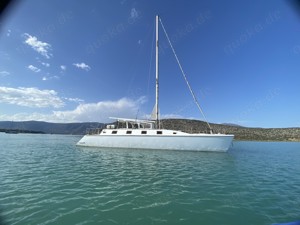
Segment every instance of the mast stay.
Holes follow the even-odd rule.
[[[157,15],[156,17],[156,22],[159,18],[159,21],[162,27],[167,39],[169,43],[176,60],[183,76],[184,80],[185,80],[191,94],[195,103],[196,104],[204,119],[209,128],[211,135],[213,132],[213,131],[198,101],[188,81],[185,73],[184,72],[179,60],[171,42],[164,26],[161,20]],[[158,87],[158,49],[156,53],[157,56],[156,61],[157,65],[156,66],[157,72],[156,76],[157,82],[157,89]],[[157,32],[156,37],[158,38],[158,25],[156,24],[156,30]],[[157,91],[157,105],[158,103],[158,89]],[[158,40],[157,41],[157,47],[155,48],[158,48]]]

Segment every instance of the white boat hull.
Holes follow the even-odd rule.
[[[129,137],[128,135],[115,135],[117,136],[109,135],[96,134],[94,135],[86,135],[76,144],[79,146],[97,147],[108,148],[120,148],[143,149],[150,149],[173,150],[203,151],[226,152],[229,148],[233,139],[233,135],[213,134],[204,134],[178,135],[174,136],[170,135],[164,135],[160,136],[156,135],[149,135],[145,136],[139,135],[133,135]]]

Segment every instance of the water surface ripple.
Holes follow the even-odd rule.
[[[219,153],[135,150],[125,149],[100,149],[76,147],[75,143],[79,140],[80,136],[8,134],[0,133],[0,207],[2,216],[7,224],[81,224],[196,224],[211,225],[270,224],[282,222],[300,220],[300,143],[291,143],[235,142],[229,153]]]

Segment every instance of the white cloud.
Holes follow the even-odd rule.
[[[88,65],[82,62],[83,63],[73,63],[74,66],[81,69],[88,71],[92,68]]]
[[[71,102],[81,103],[85,101],[84,100],[77,98],[63,98]]]
[[[10,75],[10,73],[6,71],[1,71],[0,73],[0,77],[4,77]]]
[[[28,88],[20,87],[18,88],[0,87],[0,103],[6,103],[16,105],[29,107],[34,108],[41,108],[50,107],[59,108],[63,106],[64,106],[64,102],[58,97],[56,92],[53,90],[40,90],[36,88]]]
[[[96,103],[81,104],[77,106],[74,110],[66,111],[54,111],[50,114],[32,113],[22,113],[11,115],[6,115],[0,114],[0,120],[8,120],[19,121],[32,120],[54,122],[60,122],[64,123],[71,122],[87,122],[91,121],[96,122],[111,122],[110,117],[120,117],[135,118],[139,108],[145,101],[145,97],[141,97],[140,99],[134,100],[126,98],[122,98],[116,101],[103,101]]]
[[[34,72],[37,72],[35,73],[42,71],[40,69],[32,65],[29,65],[27,68]]]
[[[0,51],[0,59],[3,60],[1,59],[6,60],[10,60],[11,59],[9,54],[3,51]]]
[[[55,79],[59,79],[59,77],[57,76],[49,76],[49,75],[48,73],[46,77],[45,75],[42,79],[44,81],[52,80]]]
[[[24,43],[32,47],[34,50],[48,59],[52,57],[53,56],[50,52],[52,49],[50,44],[45,42],[39,41],[37,38],[37,37],[29,35],[30,34],[26,33],[24,35],[26,39]]]
[[[11,33],[11,30],[9,28],[6,34],[7,37],[9,37]]]
[[[130,14],[130,18],[134,19],[138,17],[139,15],[138,11],[134,8],[132,8]]]
[[[4,114],[0,114],[0,121],[33,121],[31,120],[38,121],[57,122],[60,122],[58,121],[52,119],[54,118],[50,115],[38,113],[18,113],[16,114],[10,115]],[[61,122],[63,121],[59,121]]]
[[[66,66],[64,65],[62,65],[60,66],[61,70],[65,71],[66,70]]]
[[[50,64],[49,63],[41,62],[42,65],[46,67],[50,67]]]
[[[77,106],[74,110],[68,111],[54,111],[53,113],[55,117],[63,120],[67,120],[81,122],[86,122],[90,121],[97,122],[109,122],[108,118],[112,116],[115,117],[124,117],[135,118],[135,117],[140,105],[144,102],[144,96],[139,99],[134,101],[133,99],[123,98],[116,101],[103,101],[96,103],[91,103],[81,104]]]
[[[160,115],[160,118],[163,119],[175,119],[178,118],[176,119],[184,118],[182,115],[176,114],[164,114]]]
[[[159,117],[161,119],[180,119],[185,117],[183,116],[178,114],[174,114],[170,113],[172,114],[160,114]],[[149,114],[146,114],[142,116],[147,119],[154,119],[150,117],[153,115]]]

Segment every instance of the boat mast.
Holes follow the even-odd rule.
[[[155,115],[156,123],[156,128],[159,129],[160,129],[159,114],[159,76],[158,72],[159,74],[158,68],[159,70],[158,64],[159,64],[158,60],[159,42],[159,33],[158,29],[159,21],[159,17],[160,16],[156,15],[156,105],[155,103],[156,110],[155,108],[156,116]]]

